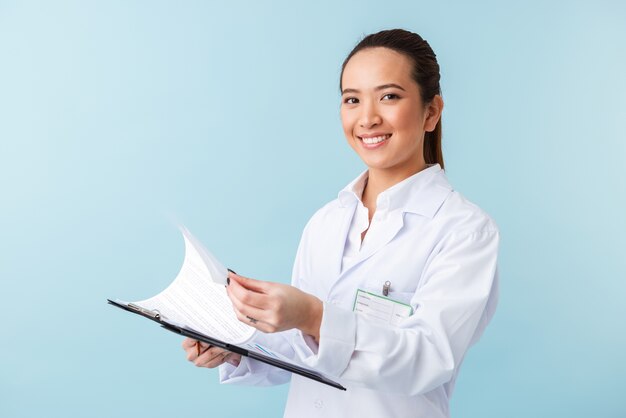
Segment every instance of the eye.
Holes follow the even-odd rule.
[[[346,97],[343,102],[346,104],[356,104],[358,103],[358,99],[353,97]]]
[[[393,100],[401,98],[396,94],[392,93],[386,93],[382,98],[382,100]]]

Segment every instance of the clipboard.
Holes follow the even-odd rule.
[[[177,324],[172,323],[163,318],[158,311],[152,311],[141,307],[135,304],[107,299],[108,303],[116,307],[149,319],[159,324],[163,328],[174,333],[201,341],[224,349],[262,362],[319,382],[326,385],[345,391],[347,389],[338,383],[327,378],[316,371],[287,362],[280,359],[259,353],[240,346],[228,343]]]

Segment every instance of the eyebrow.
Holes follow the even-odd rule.
[[[396,88],[403,91],[407,91],[404,88],[397,84],[393,83],[389,83],[387,84],[381,85],[374,88],[375,91],[383,90],[385,89],[392,88]],[[357,89],[347,88],[342,91],[342,95],[348,93],[357,93],[361,92]]]

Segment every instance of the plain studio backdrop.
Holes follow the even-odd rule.
[[[442,67],[444,154],[447,173],[454,187],[491,214],[501,228],[501,301],[494,320],[480,342],[468,352],[452,401],[452,417],[626,417],[623,383],[626,372],[626,239],[626,149],[623,124],[626,119],[626,7],[619,1],[508,2],[288,1],[181,2],[177,1],[0,1],[0,417],[172,417],[280,417],[288,387],[256,388],[219,385],[216,370],[198,369],[185,360],[180,338],[148,322],[106,305],[106,298],[138,300],[159,292],[174,278],[182,262],[183,240],[175,225],[183,223],[228,266],[246,276],[288,283],[299,236],[307,219],[365,167],[346,144],[340,124],[338,79],[342,60],[364,34],[396,26],[418,32],[432,44]]]

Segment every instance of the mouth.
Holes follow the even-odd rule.
[[[366,148],[374,148],[383,145],[393,134],[377,134],[373,135],[356,136],[362,143]]]

